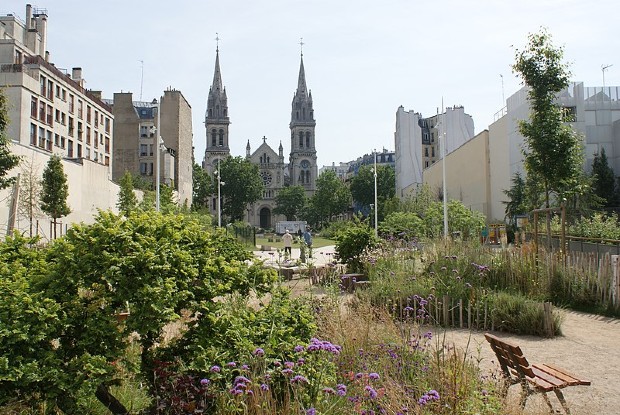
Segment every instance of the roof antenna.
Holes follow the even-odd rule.
[[[300,40],[299,44],[300,44],[301,55],[303,58],[303,46],[305,43],[303,42],[303,38],[300,38]]]

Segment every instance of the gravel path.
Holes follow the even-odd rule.
[[[506,339],[520,346],[524,354],[531,363],[548,363],[555,364],[591,381],[592,386],[577,386],[565,388],[563,392],[573,415],[586,414],[620,414],[620,320],[565,310],[562,328],[563,336],[550,339],[501,333],[494,333],[499,337]],[[457,348],[463,350],[467,347],[472,358],[481,358],[480,365],[483,371],[500,370],[492,351],[485,340],[482,332],[472,332],[465,330],[454,330],[434,329],[436,339],[443,339]],[[547,407],[540,395],[531,395],[527,402],[525,414],[540,414]],[[549,396],[554,408],[561,408],[555,396],[552,392]],[[519,386],[515,385],[511,389],[511,394],[518,394]]]

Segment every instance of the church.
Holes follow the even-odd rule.
[[[265,229],[274,228],[277,221],[287,219],[282,215],[276,215],[272,212],[276,206],[276,197],[279,191],[287,186],[302,186],[306,192],[306,196],[311,197],[316,189],[316,181],[318,173],[315,134],[316,121],[314,117],[312,93],[307,89],[302,51],[297,87],[292,103],[290,127],[290,152],[287,164],[285,160],[283,147],[281,141],[277,152],[267,144],[267,138],[263,136],[263,143],[252,153],[249,139],[247,142],[245,158],[258,166],[264,187],[262,198],[247,207],[247,223]],[[218,169],[218,161],[230,156],[230,141],[229,131],[230,121],[226,91],[223,85],[219,59],[219,46],[216,50],[215,70],[207,101],[207,107],[205,115],[206,137],[206,149],[202,167],[211,175]],[[212,199],[210,211],[217,216],[217,194]]]

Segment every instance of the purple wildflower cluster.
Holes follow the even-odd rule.
[[[316,338],[312,338],[309,345],[305,348],[307,352],[315,352],[323,350],[336,355],[340,354],[342,347],[338,345],[335,345],[328,341],[322,341]]]
[[[430,391],[426,393],[421,397],[419,398],[418,403],[420,406],[424,406],[428,404],[429,402],[438,401],[440,398],[439,393],[435,390],[430,390]]]

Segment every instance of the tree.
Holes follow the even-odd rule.
[[[17,210],[19,215],[28,219],[29,225],[29,236],[33,237],[33,226],[37,218],[44,217],[41,207],[41,198],[42,184],[40,176],[39,166],[34,165],[34,160],[25,159],[21,162],[20,169],[20,177],[19,196]]]
[[[563,48],[555,48],[551,42],[551,37],[544,29],[539,33],[529,35],[529,43],[527,49],[516,52],[516,62],[513,66],[513,70],[518,73],[529,88],[528,99],[531,106],[530,120],[524,120],[519,123],[519,131],[525,138],[526,149],[524,149],[525,165],[528,174],[533,173],[542,181],[546,207],[550,207],[552,193],[560,195],[580,185],[579,180],[583,163],[583,153],[581,139],[570,126],[564,123],[563,110],[555,103],[556,95],[568,86],[570,73],[566,64],[562,63]]]
[[[229,217],[232,222],[243,220],[247,205],[253,203],[261,197],[263,189],[263,183],[260,177],[258,166],[239,156],[237,157],[229,157],[220,162],[220,175],[221,179],[224,184],[220,187],[220,191],[223,198],[223,213]],[[214,187],[217,187],[217,179],[214,177]],[[217,188],[215,188],[213,193],[217,193]]]
[[[604,207],[610,207],[617,206],[616,178],[613,169],[608,165],[608,161],[605,150],[603,147],[600,154],[595,154],[592,166],[591,177],[593,181],[592,186],[593,193],[604,200]]]
[[[332,217],[345,211],[351,206],[351,194],[349,189],[336,175],[335,171],[327,170],[320,175],[317,180],[317,188],[315,193],[310,199],[306,213],[310,222],[320,226],[324,223],[330,221]]]
[[[61,158],[57,155],[52,155],[49,160],[43,172],[41,203],[41,209],[52,218],[53,228],[53,238],[55,239],[57,235],[57,222],[58,218],[68,215],[71,211],[67,203],[68,189],[67,177],[62,166]]]
[[[2,90],[0,90],[0,190],[8,187],[14,183],[17,177],[6,177],[10,171],[19,164],[20,157],[11,153],[9,146],[9,139],[5,132],[9,124],[8,111],[8,101]]]
[[[295,220],[302,214],[303,209],[307,202],[307,199],[304,188],[298,185],[296,186],[291,186],[281,189],[276,196],[276,207],[273,212],[276,214],[280,214],[285,215],[287,220]]]
[[[504,201],[501,203],[505,204],[505,217],[508,218],[510,224],[515,224],[515,216],[520,215],[527,214],[528,210],[526,185],[525,181],[518,171],[511,180],[513,184],[509,190],[503,190],[503,192],[509,199],[508,201]]]
[[[550,35],[543,29],[538,33],[529,35],[527,49],[516,52],[516,61],[512,69],[519,74],[525,84],[529,87],[528,98],[531,108],[530,119],[519,121],[519,131],[525,137],[524,160],[529,181],[533,176],[541,181],[546,209],[551,206],[551,195],[555,193],[557,201],[585,192],[585,187],[581,180],[582,176],[583,154],[581,139],[571,126],[564,123],[563,110],[555,103],[556,95],[568,86],[570,73],[563,61],[563,48],[557,48],[552,45]],[[547,214],[547,228],[548,240],[550,243],[550,220]]]
[[[160,184],[160,210],[165,213],[174,213],[179,207],[174,197],[173,188],[165,184]]]
[[[207,173],[199,164],[195,163],[193,165],[193,191],[192,210],[198,210],[203,209],[208,207],[210,198],[212,194],[212,185],[210,176]]]
[[[120,181],[119,195],[117,203],[117,207],[120,213],[127,216],[138,207],[138,201],[134,191],[132,174],[130,172],[126,171]]]
[[[357,175],[353,177],[350,186],[351,195],[354,201],[365,207],[370,207],[371,204],[374,204],[374,177],[373,166],[365,165],[360,168]],[[384,206],[387,201],[395,196],[395,175],[394,168],[390,166],[384,165],[377,167],[377,199],[379,220],[381,221],[384,216]]]

